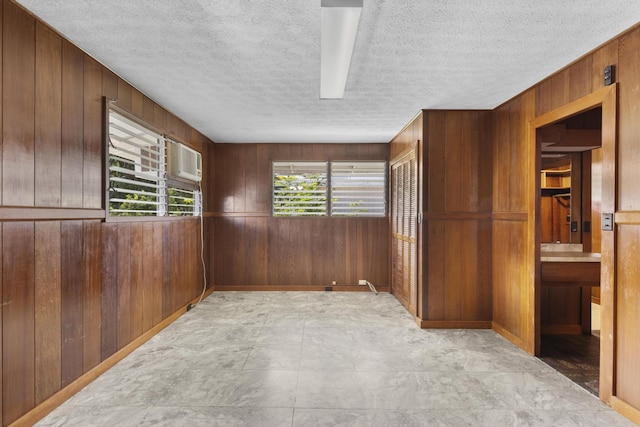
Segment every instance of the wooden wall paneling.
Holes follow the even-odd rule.
[[[568,67],[550,77],[552,89],[550,95],[550,104],[551,110],[562,106],[570,102],[570,71]]]
[[[616,71],[621,87],[619,96],[618,139],[618,207],[621,210],[629,211],[640,210],[640,194],[637,190],[637,184],[640,180],[640,169],[638,165],[640,161],[640,151],[637,137],[640,133],[640,122],[638,118],[640,111],[640,91],[630,89],[640,87],[640,64],[637,58],[637,53],[640,49],[640,28],[623,36],[619,41],[619,66]]]
[[[81,208],[83,204],[83,192],[84,146],[83,141],[84,133],[83,129],[84,79],[84,53],[69,42],[63,39],[62,44],[62,136],[61,155],[62,199],[61,203],[63,207]]]
[[[507,104],[497,108],[494,112],[494,117],[493,124],[494,128],[493,161],[493,211],[498,212],[509,212],[509,202],[511,175],[511,148],[509,133],[509,106]]]
[[[132,243],[131,223],[120,223],[117,229],[117,329],[117,346],[119,350],[132,340],[131,318],[132,302],[132,285],[131,281],[132,273],[132,253],[131,249]]]
[[[598,49],[590,55],[592,68],[591,75],[591,81],[592,85],[591,90],[593,92],[604,87],[604,67],[608,65],[618,65],[618,39],[614,39]],[[618,73],[619,69],[616,70]]]
[[[258,163],[270,163],[267,159],[259,161],[257,155],[257,148],[254,144],[246,147],[244,151],[244,162],[246,170],[244,178],[245,203],[244,210],[247,212],[254,212],[258,211],[257,197],[258,191],[258,183],[259,179],[269,178],[269,174],[260,178],[257,173],[258,171]]]
[[[427,280],[428,286],[426,291],[427,295],[427,311],[425,319],[432,320],[444,320],[446,311],[445,306],[445,286],[447,278],[445,264],[445,247],[448,237],[446,233],[446,225],[444,221],[434,220],[428,220],[425,225],[428,235],[425,243],[427,248]]]
[[[102,80],[102,66],[88,55],[84,55],[84,97],[83,130],[84,141],[83,164],[83,207],[97,209],[102,207],[103,154]]]
[[[296,238],[292,243],[292,247],[297,248],[297,253],[299,257],[299,262],[296,268],[295,275],[297,284],[306,285],[312,285],[314,281],[312,274],[312,267],[314,263],[319,261],[313,259],[311,250],[310,249],[312,245],[318,243],[311,239],[311,234],[309,231],[313,229],[312,223],[306,221],[306,218],[302,218],[296,222],[295,233]],[[355,239],[352,243],[352,252],[355,253]],[[317,219],[323,221],[327,218]],[[355,255],[353,259],[355,261]],[[314,221],[314,219],[309,220]]]
[[[233,163],[234,159],[234,150],[240,149],[230,144],[217,147],[217,151],[221,156],[221,158],[217,159],[217,165],[221,166],[216,168],[219,172],[216,180],[216,187],[218,191],[216,198],[222,201],[220,212],[234,212],[236,195],[234,186],[235,182],[232,171],[236,168]]]
[[[602,234],[601,227],[601,218],[602,210],[601,206],[602,202],[602,149],[600,148],[591,151],[591,222],[591,250],[597,253],[601,253],[601,238]]]
[[[175,312],[181,305],[184,293],[183,289],[185,280],[182,274],[182,270],[188,261],[185,252],[185,240],[182,235],[183,229],[182,224],[175,221],[171,221],[170,226],[171,245],[169,247],[171,251],[171,294],[171,313]]]
[[[61,84],[62,62],[62,41],[60,36],[39,21],[36,23],[35,58],[35,185],[35,206],[60,207],[61,203],[61,103],[62,89]]]
[[[342,218],[333,218],[334,233],[333,246],[333,250],[335,251],[334,260],[334,271],[335,279],[338,284],[348,284],[347,269],[347,257],[348,257],[346,241],[347,233],[346,219]]]
[[[571,156],[571,198],[569,202],[569,210],[570,221],[567,225],[569,241],[575,243],[582,243],[582,196],[583,198],[582,189],[583,182],[582,163],[582,155],[579,153],[573,153]],[[577,232],[571,232],[570,223],[574,221],[577,222]],[[566,225],[566,216],[564,222]]]
[[[536,111],[535,115],[539,116],[548,112],[552,110],[551,104],[553,87],[551,78],[547,78],[541,82],[536,86],[536,101],[535,103],[536,107]]]
[[[193,291],[187,295],[187,301],[201,294],[204,284],[203,276],[204,272],[202,262],[202,258],[206,259],[206,254],[203,250],[201,254],[200,230],[201,224],[200,219],[192,219],[188,221],[191,228],[190,234],[191,244],[187,258],[191,260],[192,272],[192,287]],[[204,227],[204,223],[202,223],[202,227]]]
[[[444,162],[437,166],[437,170],[433,173],[444,175],[445,185],[443,189],[445,205],[444,211],[465,211],[465,199],[471,191],[466,186],[473,182],[469,180],[470,166],[468,159],[468,148],[464,143],[462,139],[462,129],[464,125],[456,112],[443,112],[444,116],[445,128],[444,140],[436,140],[431,137],[429,141],[431,145],[439,145],[443,146],[445,154]]]
[[[555,287],[549,290],[549,301],[546,302],[549,304],[548,310],[549,318],[549,324],[554,324],[556,325],[568,323],[567,312],[567,293],[568,289],[565,287]]]
[[[171,222],[162,222],[162,276],[163,280],[162,289],[162,317],[165,318],[173,313],[172,298],[172,263],[176,261],[172,255],[172,247],[173,243],[171,233]]]
[[[154,123],[154,107],[155,103],[149,98],[143,95],[142,106],[142,115],[140,116],[144,122],[150,124],[150,125]]]
[[[84,269],[83,288],[83,301],[82,305],[83,319],[82,323],[83,331],[83,341],[84,373],[100,363],[102,358],[101,322],[102,298],[102,277],[101,273],[102,255],[102,223],[98,221],[85,221],[83,225],[83,255],[82,264]]]
[[[163,238],[163,223],[159,222],[153,222],[152,239],[153,262],[151,264],[152,301],[151,322],[153,326],[159,324],[163,318],[163,298],[164,270],[163,266],[164,258],[164,254],[167,250],[164,245]]]
[[[163,127],[165,110],[159,105],[158,104],[154,104],[153,118],[153,122],[149,124],[154,125],[154,127],[158,129],[162,129]]]
[[[4,20],[3,8],[4,0],[0,4],[0,81],[4,81],[3,62],[4,51],[3,46],[3,36],[4,28],[3,24]],[[3,157],[2,150],[0,150],[0,204],[2,204],[3,182]],[[0,118],[2,114],[4,99],[2,84],[0,84]],[[3,137],[3,120],[0,119],[0,144],[2,143]],[[4,425],[2,422],[2,395],[0,390],[0,425]],[[0,350],[0,363],[1,361],[1,352]],[[1,367],[0,369],[0,380],[1,378]],[[0,316],[1,314],[1,308],[0,310]],[[0,339],[1,337],[1,331],[0,333]]]
[[[624,224],[618,226],[618,232],[617,253],[619,258],[617,265],[618,286],[616,306],[617,320],[615,362],[616,396],[636,408],[640,408],[640,382],[634,373],[640,351],[640,312],[638,308],[640,304],[640,290],[637,284],[640,278],[640,267],[637,261],[638,248],[640,247],[640,224]]]
[[[574,101],[591,93],[592,89],[591,75],[592,71],[592,55],[588,55],[570,66],[568,70],[569,74],[569,101]]]
[[[132,108],[132,94],[133,90],[132,86],[118,76],[117,83],[117,106],[125,110],[126,111],[131,112]]]
[[[35,230],[33,222],[8,222],[3,224],[3,256],[2,303],[3,347],[2,352],[3,420],[5,424],[9,424],[35,405],[35,321],[35,280],[34,273],[35,256],[34,238]]]
[[[478,210],[482,212],[491,212],[492,208],[493,190],[492,186],[493,180],[493,161],[492,138],[493,134],[492,129],[492,112],[488,111],[478,112],[478,132],[479,136],[478,145],[478,173],[476,178],[478,182]]]
[[[509,116],[510,161],[508,166],[510,183],[509,187],[508,212],[516,211],[523,212],[527,211],[528,174],[526,152],[526,140],[527,124],[523,122],[524,112],[524,96],[511,102]]]
[[[103,361],[115,353],[118,349],[118,249],[118,223],[104,223],[102,226],[102,277],[101,282],[102,286],[101,307],[101,355]]]
[[[459,304],[461,308],[461,320],[479,320],[479,314],[480,278],[478,260],[478,248],[480,243],[478,237],[478,220],[472,221],[459,221],[462,223],[457,225],[450,222],[449,226],[454,227],[462,231],[459,253],[450,254],[463,264],[459,267],[460,281],[462,292]]]
[[[335,262],[333,250],[327,250],[327,248],[319,244],[327,235],[333,235],[332,221],[313,221],[311,224],[311,241],[314,242],[309,248],[312,259],[316,261],[311,264],[311,276],[315,284],[329,286],[334,278],[332,277],[333,267]]]
[[[142,236],[141,257],[144,261],[142,263],[142,273],[139,285],[142,292],[142,306],[141,310],[142,318],[142,333],[148,331],[154,324],[153,320],[154,310],[154,284],[160,282],[158,273],[158,269],[161,269],[161,261],[157,256],[157,248],[155,244],[156,237],[154,232],[155,226],[154,222],[142,223]]]
[[[444,248],[445,258],[445,315],[445,320],[460,320],[463,315],[463,309],[462,305],[467,279],[467,263],[473,260],[467,258],[466,246],[463,241],[473,236],[465,235],[465,227],[463,221],[444,221],[446,237]]]
[[[130,224],[130,253],[131,275],[131,338],[132,340],[143,334],[143,329],[144,296],[143,273],[144,263],[150,261],[144,256],[143,245],[143,223],[137,222]]]
[[[226,249],[232,253],[230,259],[232,268],[231,273],[235,283],[246,286],[249,272],[248,273],[249,260],[253,258],[253,249],[250,242],[250,236],[247,235],[245,228],[245,218],[242,217],[238,218],[231,218],[230,222],[232,235],[230,240],[227,242],[237,242],[233,247]]]
[[[118,97],[118,77],[111,71],[103,66],[102,71],[102,93],[108,100],[113,101],[117,101]]]
[[[447,192],[447,176],[444,169],[446,162],[446,153],[445,140],[446,136],[445,117],[445,112],[430,112],[424,114],[428,116],[428,130],[425,136],[425,146],[428,154],[428,187],[426,197],[426,210],[430,212],[441,212],[446,210]]]
[[[591,210],[592,200],[591,196],[592,192],[592,173],[591,160],[592,154],[590,150],[582,153],[581,157],[582,169],[582,174],[581,197],[582,204],[581,208],[582,222],[580,226],[582,233],[582,237],[581,241],[583,245],[583,251],[588,252],[592,252],[592,231],[586,231],[583,225],[587,222],[592,223],[592,219]]]
[[[272,169],[270,153],[268,144],[257,144],[256,149],[256,156],[257,160],[256,171],[257,175],[256,179],[256,200],[255,211],[260,212],[271,213],[271,191],[273,179],[271,175]],[[265,187],[269,189],[269,191],[265,191]],[[218,164],[216,167],[220,167]]]
[[[357,278],[355,278],[355,263],[351,263],[356,259],[356,248],[354,244],[356,237],[353,233],[358,231],[353,227],[351,219],[345,218],[344,223],[344,231],[343,240],[345,257],[344,258],[344,281],[341,283],[350,284],[357,284]]]
[[[33,206],[35,193],[34,130],[35,74],[35,20],[13,3],[5,2],[3,14],[2,39],[3,44],[2,101],[2,145],[2,171],[2,204],[12,206]]]
[[[246,145],[238,145],[236,149],[232,150],[231,161],[230,167],[235,169],[236,173],[231,174],[231,178],[230,182],[231,186],[228,190],[232,197],[233,205],[231,209],[234,212],[246,212],[246,204],[247,190],[245,177],[247,172],[247,168],[245,154],[249,147]]]
[[[131,113],[136,117],[142,119],[144,110],[143,105],[144,107],[144,97],[142,93],[134,87],[132,87],[131,96]]]
[[[83,339],[83,263],[83,221],[62,221],[61,226],[61,269],[62,285],[61,289],[62,325],[61,367],[62,385],[64,387],[80,376],[83,372],[83,364],[84,360],[83,353],[84,346]]]
[[[478,259],[477,263],[478,269],[478,320],[493,320],[493,300],[492,296],[493,292],[492,249],[492,222],[488,221],[479,221],[478,226],[478,238],[477,255]]]
[[[353,225],[356,229],[356,237],[354,241],[354,246],[357,246],[355,262],[355,270],[356,280],[364,279],[373,282],[374,280],[371,274],[371,266],[369,262],[371,255],[370,249],[371,245],[371,231],[372,222],[368,220],[363,221],[355,221]]]
[[[4,318],[3,309],[4,302],[3,289],[4,278],[3,267],[3,255],[4,249],[3,242],[3,223],[0,221],[0,248],[3,249],[0,253],[0,342],[4,347],[3,330],[3,316]],[[3,405],[4,397],[4,386],[0,386],[0,425],[4,425],[3,419],[4,409]],[[4,385],[3,368],[4,363],[3,360],[3,350],[0,350],[0,383]],[[0,2],[0,22],[2,22],[2,2]],[[0,38],[2,32],[0,27]],[[0,40],[0,46],[2,45]]]

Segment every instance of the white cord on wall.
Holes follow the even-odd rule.
[[[200,217],[200,230],[201,250],[200,257],[203,269],[203,287],[202,291],[198,300],[195,304],[190,303],[187,307],[187,312],[193,308],[201,302],[203,298],[206,291],[207,285],[206,269],[206,265],[204,257],[204,232],[203,213],[203,209],[202,186],[200,181],[198,187],[200,194],[201,199],[200,202],[200,210],[201,208]]]

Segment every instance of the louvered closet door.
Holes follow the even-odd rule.
[[[392,292],[414,316],[417,312],[417,228],[416,224],[417,214],[417,165],[415,152],[412,152],[391,166],[391,196],[392,208],[391,212],[392,250]]]

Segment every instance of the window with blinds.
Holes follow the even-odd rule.
[[[386,162],[331,162],[331,216],[353,216],[378,217],[386,215]]]
[[[387,184],[386,171],[386,162],[382,161],[358,162],[337,161],[333,162],[273,162],[273,216],[347,216],[384,217],[386,213],[386,188]]]
[[[327,162],[273,162],[273,216],[327,216]]]
[[[109,197],[108,208],[109,216],[115,217],[126,216],[193,216],[201,214],[200,192],[196,184],[184,182],[167,175],[166,141],[164,137],[113,110],[109,110],[109,134],[108,145],[109,167]]]

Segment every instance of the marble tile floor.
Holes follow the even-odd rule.
[[[541,361],[525,353],[491,330],[420,330],[411,316],[391,294],[320,292],[216,292],[67,401],[36,425],[45,426],[451,426],[630,426],[634,425],[583,389]]]

